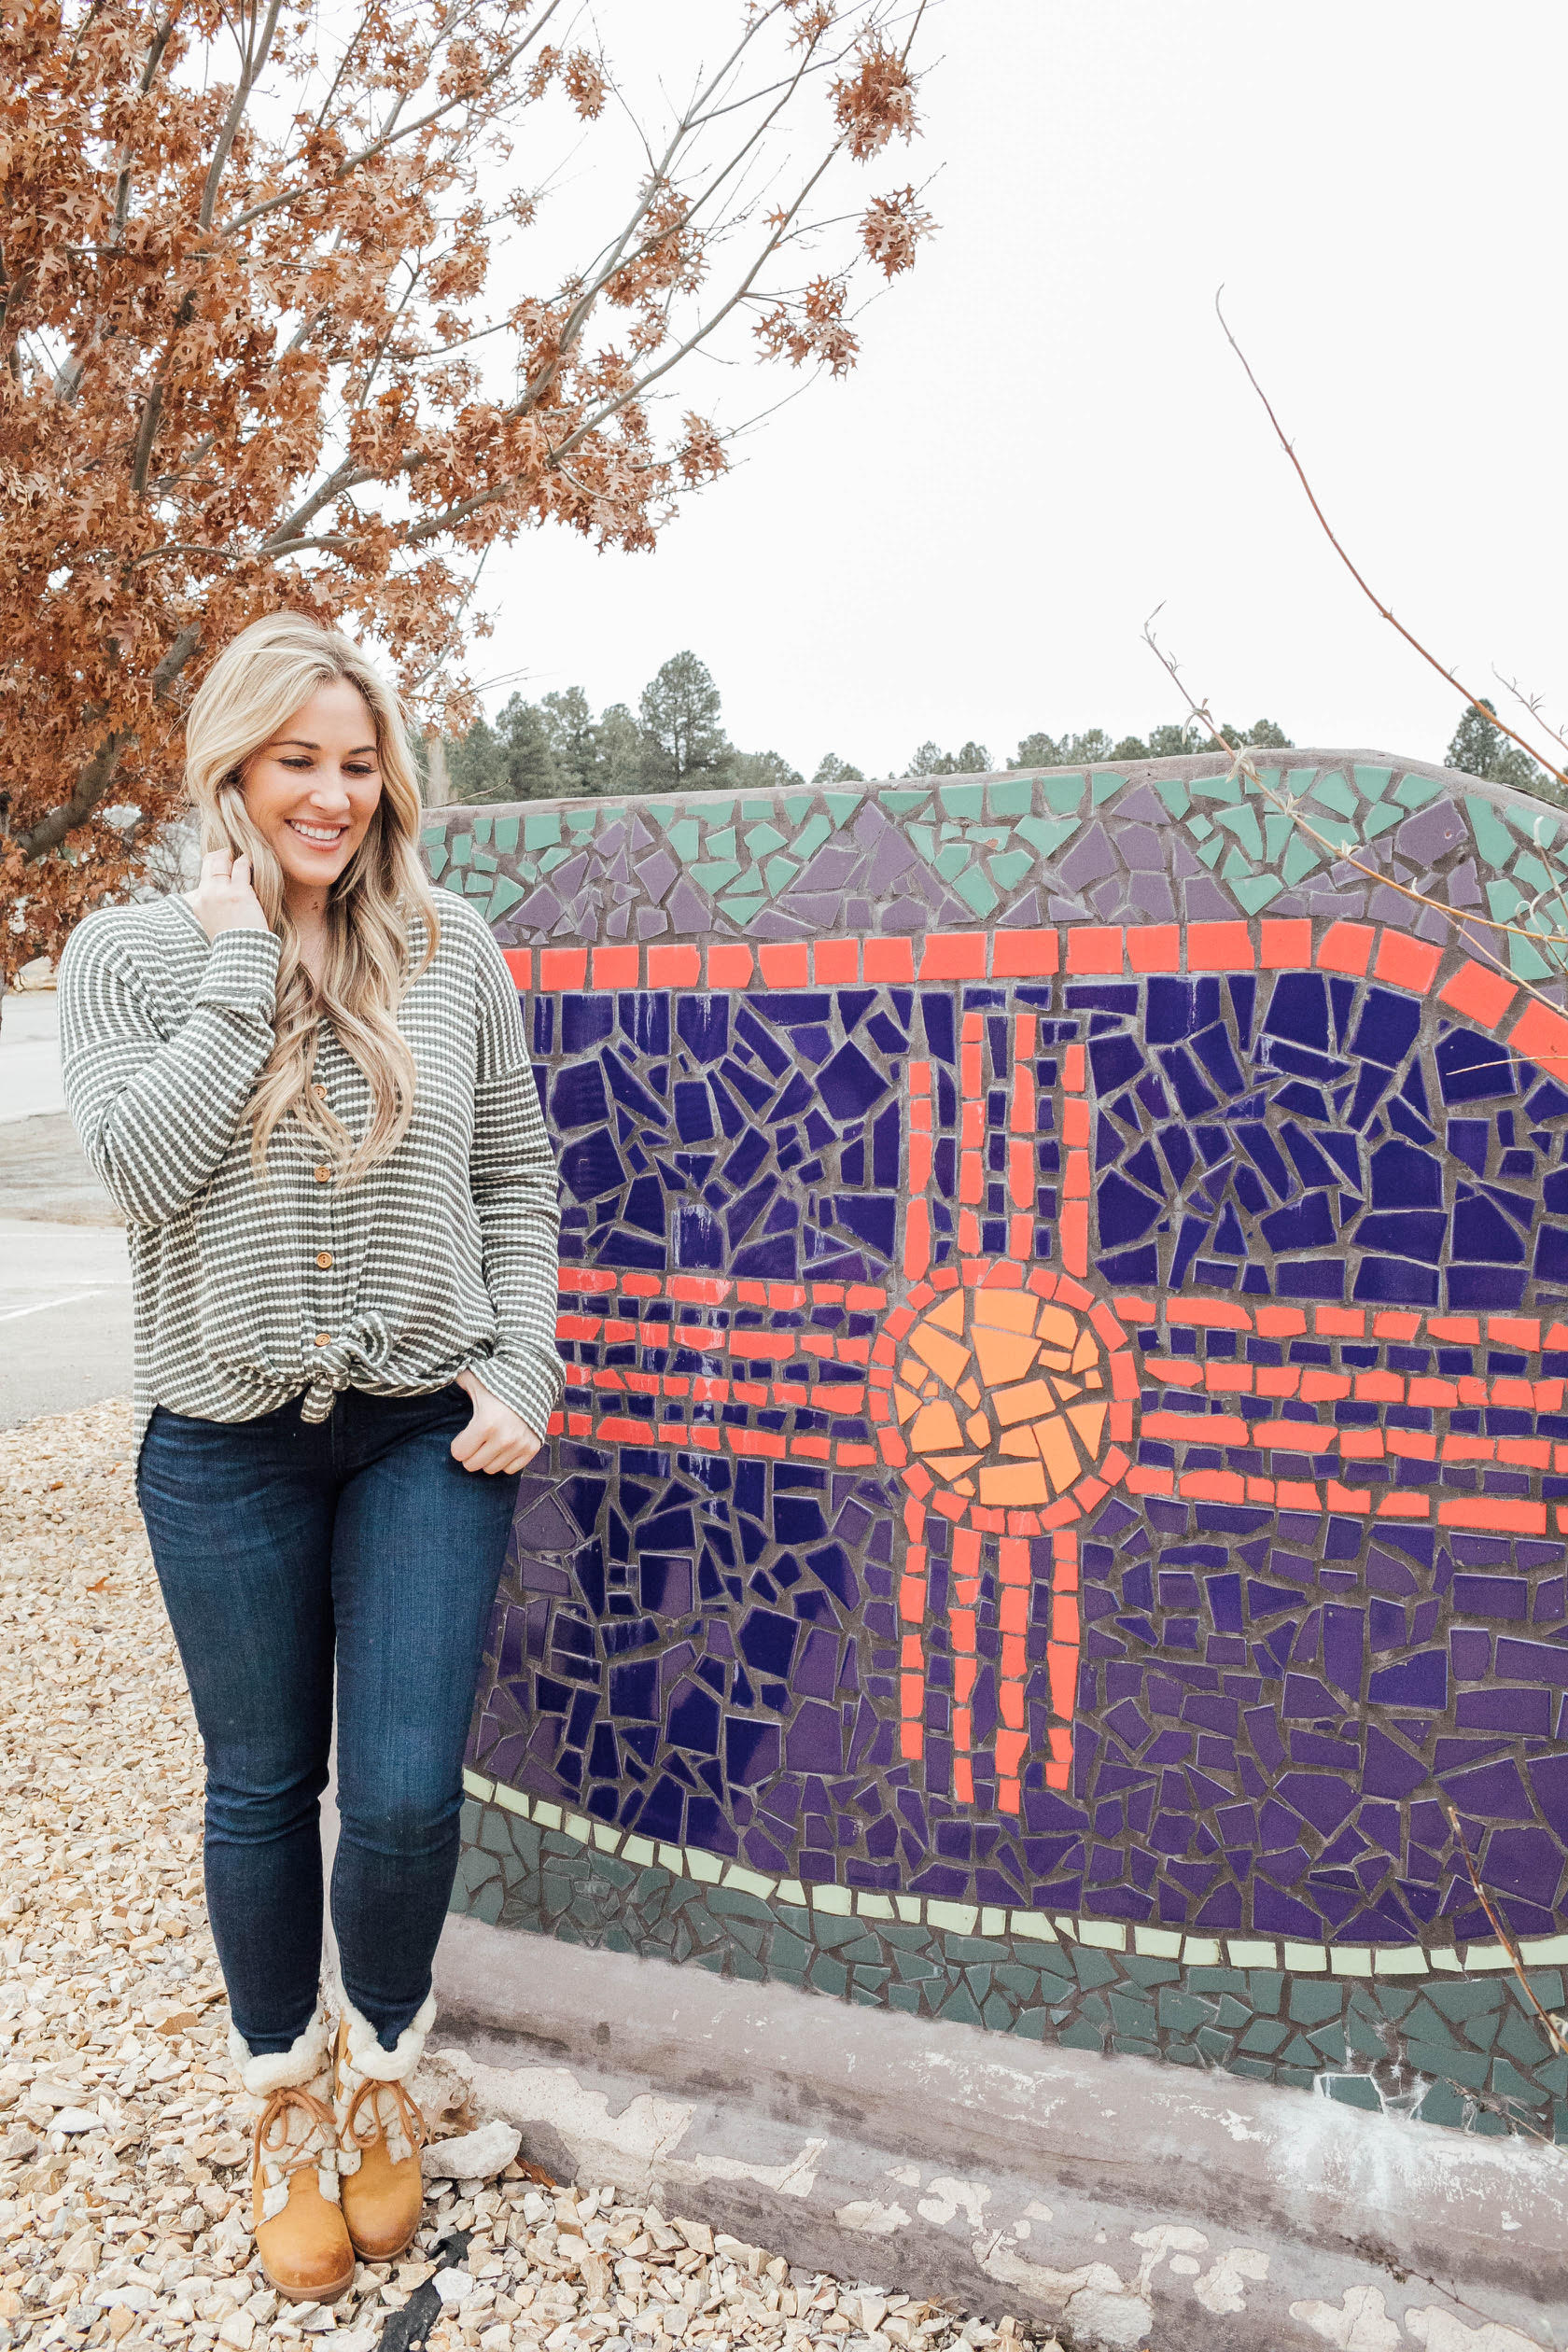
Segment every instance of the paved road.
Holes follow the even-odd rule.
[[[131,1392],[132,1345],[129,1274],[122,1221],[81,1154],[63,1104],[56,1041],[56,1001],[52,993],[7,994],[0,1018],[0,1427],[12,1427],[39,1415],[71,1409]]]
[[[0,1008],[0,1123],[18,1121],[41,1113],[64,1112],[64,1099],[60,1074],[57,1043],[57,997],[51,989],[30,992],[7,991]]]
[[[132,1335],[128,1261],[123,1231],[0,1215],[0,1427],[13,1427],[36,1416],[71,1409],[131,1392]]]

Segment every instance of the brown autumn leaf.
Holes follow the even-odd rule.
[[[0,979],[61,943],[85,910],[124,892],[179,795],[182,713],[207,664],[235,629],[280,606],[310,611],[371,639],[395,669],[421,725],[465,725],[476,709],[462,658],[492,623],[474,599],[485,551],[550,524],[625,551],[651,549],[680,499],[724,472],[731,430],[681,403],[674,376],[710,346],[845,372],[860,348],[847,305],[855,269],[905,270],[930,227],[910,189],[875,198],[857,224],[842,174],[916,128],[911,13],[886,0],[737,0],[729,56],[715,68],[671,30],[660,80],[691,92],[669,116],[638,120],[610,56],[567,43],[567,0],[370,0],[362,14],[326,19],[273,0],[237,13],[202,0],[17,0],[0,21]],[[535,263],[532,245],[563,156],[574,183],[604,189],[575,267]],[[791,283],[794,252],[833,248],[805,286]]]

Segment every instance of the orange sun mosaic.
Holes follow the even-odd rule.
[[[909,1331],[895,1373],[895,1413],[913,1454],[952,1491],[990,1505],[1024,1508],[1052,1502],[1097,1469],[1108,1447],[1110,1385],[1105,1349],[1094,1328],[1073,1309],[1018,1291],[959,1289],[930,1309]]]

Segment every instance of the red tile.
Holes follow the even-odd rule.
[[[543,990],[581,988],[585,986],[588,961],[586,947],[573,948],[545,948],[540,955],[540,987]]]
[[[707,949],[707,984],[710,988],[744,988],[750,981],[754,968],[754,959],[750,947],[743,944],[712,944]]]
[[[818,985],[855,983],[860,977],[860,941],[855,938],[818,940],[814,951],[814,979]]]
[[[1494,970],[1473,960],[1463,965],[1439,992],[1439,1001],[1490,1028],[1495,1027],[1518,993],[1516,985]]]
[[[1369,963],[1374,934],[1370,925],[1339,922],[1332,925],[1319,946],[1316,961],[1319,968],[1362,976],[1365,973]]]
[[[909,982],[915,977],[913,945],[909,938],[866,938],[863,948],[863,978],[869,982]]]
[[[1441,962],[1441,947],[1390,928],[1383,932],[1374,969],[1375,978],[1425,995]]]
[[[695,945],[651,945],[648,951],[648,985],[651,988],[696,986],[700,978],[700,951]]]
[[[920,977],[924,980],[949,979],[985,979],[987,935],[979,931],[947,934],[934,933],[926,937],[920,966]]]
[[[1261,962],[1263,969],[1275,971],[1310,968],[1311,962],[1311,925],[1309,919],[1266,919],[1262,923]]]
[[[1059,967],[1059,937],[1055,930],[1002,930],[994,934],[991,974],[999,978],[1030,978],[1055,975]]]
[[[1537,999],[1532,999],[1506,1041],[1512,1050],[1529,1057],[1545,1071],[1560,1079],[1568,1071],[1568,1019]]]
[[[593,985],[597,989],[634,989],[638,986],[640,975],[640,949],[634,945],[596,946],[593,952]]]
[[[533,950],[526,948],[509,948],[502,951],[504,959],[517,987],[525,990],[532,987]]]
[[[1187,968],[1189,973],[1213,971],[1253,970],[1255,959],[1248,924],[1238,922],[1200,922],[1189,924],[1187,939]]]
[[[1132,969],[1135,973],[1174,973],[1180,969],[1180,929],[1175,925],[1131,927],[1127,931],[1127,947]]]
[[[770,943],[760,947],[760,959],[763,979],[770,987],[805,987],[809,979],[809,949],[806,942],[793,943]]]
[[[1124,968],[1124,934],[1121,927],[1074,926],[1067,931],[1067,970],[1069,973],[1121,974]]]

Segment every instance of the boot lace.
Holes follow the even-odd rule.
[[[336,2127],[332,2110],[319,2098],[301,2087],[285,2086],[272,2092],[253,2129],[252,2165],[262,2189],[262,2220],[273,2219],[287,2204],[289,2178],[307,2164],[315,2165],[322,2195],[335,2202],[337,2198]]]

